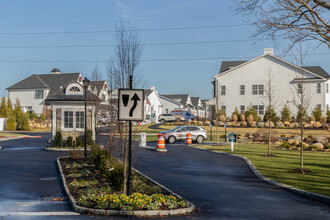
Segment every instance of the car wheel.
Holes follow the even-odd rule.
[[[203,136],[199,136],[196,138],[196,142],[200,144],[203,143],[204,139],[204,137]]]
[[[176,140],[177,139],[173,136],[170,136],[168,139],[168,143],[173,144]]]
[[[166,122],[164,121],[166,120],[162,119],[159,121],[163,124]]]

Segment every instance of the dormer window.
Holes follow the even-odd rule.
[[[80,89],[78,87],[74,86],[70,88],[69,91],[72,92],[80,92]]]

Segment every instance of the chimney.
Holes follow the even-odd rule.
[[[272,48],[265,48],[264,51],[264,55],[267,54],[274,55],[274,49]]]
[[[61,73],[60,69],[56,68],[54,68],[51,70],[51,74],[61,74]]]

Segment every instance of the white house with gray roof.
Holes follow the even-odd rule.
[[[266,84],[268,80],[268,75],[270,72],[272,79],[272,85],[274,92],[274,96],[277,102],[275,111],[279,114],[286,104],[289,108],[294,116],[298,110],[293,103],[297,89],[303,82],[306,87],[308,92],[312,98],[307,111],[309,115],[316,106],[320,107],[324,115],[330,104],[330,95],[329,91],[330,78],[328,73],[319,66],[306,66],[300,67],[274,55],[273,49],[265,49],[264,54],[254,59],[247,61],[230,61],[222,62],[219,73],[214,78],[214,97],[206,102],[210,116],[209,108],[213,106],[214,108],[223,109],[230,115],[236,108],[241,112],[245,111],[248,106],[254,106],[257,110],[259,115],[263,116],[266,109],[265,94]]]
[[[24,112],[33,111],[39,115],[43,112],[45,104],[45,99],[51,96],[64,86],[69,83],[74,82],[82,84],[82,80],[81,73],[63,73],[58,69],[54,68],[49,74],[34,74],[30,76],[7,88],[8,92],[8,96],[14,103],[16,99],[19,99]]]

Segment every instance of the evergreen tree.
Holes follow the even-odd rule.
[[[321,119],[322,113],[321,109],[317,106],[318,107],[315,107],[314,111],[312,112],[314,113],[312,113],[315,118],[316,121],[320,121]]]
[[[9,114],[10,113],[13,111],[13,106],[10,98],[8,96],[7,102],[7,106]]]
[[[1,101],[0,110],[0,117],[7,118],[8,116],[8,110],[5,97],[2,97]]]
[[[29,121],[28,112],[27,114],[23,114],[21,124],[21,130],[28,131],[30,130],[30,126]]]
[[[281,119],[284,123],[284,121],[289,121],[290,123],[291,119],[291,112],[289,108],[285,105],[282,111],[281,112]]]
[[[237,108],[235,108],[235,110],[232,114],[233,117],[235,114],[238,120],[240,118],[240,114]]]
[[[257,111],[253,106],[249,106],[245,112],[245,118],[248,118],[250,114],[254,117],[253,118],[254,121],[258,121],[258,115]]]
[[[270,106],[268,106],[265,112],[263,120],[263,121],[267,122],[265,121],[269,121],[269,114],[271,118],[270,119],[274,124],[276,121],[276,113],[274,109],[275,108],[271,108],[270,110]]]
[[[6,130],[16,130],[16,119],[14,115],[12,114],[14,113],[10,113],[8,117],[8,120],[6,122]]]
[[[18,116],[22,114],[23,114],[22,108],[20,103],[19,99],[16,99],[16,102],[14,107],[13,112],[16,118],[16,120]]]
[[[327,116],[327,123],[330,123],[330,110],[327,110],[327,114],[326,112]]]

